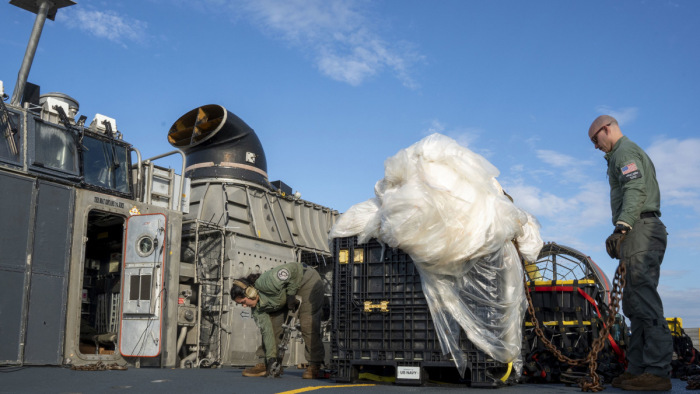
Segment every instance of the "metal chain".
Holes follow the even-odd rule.
[[[700,375],[694,375],[696,376],[692,376],[687,379],[687,384],[686,389],[691,390],[700,390]]]
[[[89,371],[94,371],[115,370],[127,370],[127,367],[123,365],[119,365],[116,363],[108,364],[104,364],[101,360],[95,364],[90,364],[79,366],[73,365],[70,370]]]
[[[572,359],[562,354],[560,350],[546,338],[535,315],[535,311],[528,287],[528,282],[527,269],[525,266],[525,260],[521,259],[525,273],[523,277],[524,281],[526,296],[528,301],[528,311],[530,316],[530,320],[538,337],[549,351],[560,361],[573,366],[589,366],[589,376],[580,380],[579,385],[583,391],[587,391],[596,392],[604,390],[597,372],[597,357],[599,352],[603,349],[608,336],[609,332],[615,321],[615,318],[619,310],[619,305],[625,284],[626,267],[623,259],[621,259],[616,271],[613,281],[611,295],[611,312],[604,323],[603,329],[599,332],[599,336],[594,340],[589,353],[586,358],[580,359]]]

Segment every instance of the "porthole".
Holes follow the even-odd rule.
[[[143,257],[147,257],[153,253],[154,249],[154,240],[148,235],[140,236],[136,242],[136,251],[139,256]]]

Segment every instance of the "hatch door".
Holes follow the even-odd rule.
[[[160,354],[163,298],[163,287],[164,257],[166,248],[165,241],[166,217],[162,214],[147,214],[133,216],[127,219],[123,263],[120,338],[119,344],[120,352],[123,356],[134,357],[154,357]]]

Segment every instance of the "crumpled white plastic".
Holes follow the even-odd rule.
[[[497,182],[498,169],[481,156],[460,145],[452,139],[440,134],[433,134],[385,160],[385,177],[374,185],[376,197],[353,206],[339,218],[329,234],[331,238],[357,235],[359,244],[375,238],[393,248],[399,248],[410,255],[421,275],[422,285],[444,353],[451,353],[462,376],[468,364],[467,356],[459,347],[460,328],[464,330],[471,342],[493,358],[504,363],[513,362],[518,375],[522,366],[520,355],[522,322],[526,306],[521,262],[513,240],[517,241],[520,252],[527,261],[535,261],[543,244],[539,231],[539,224],[533,216],[515,206]]]

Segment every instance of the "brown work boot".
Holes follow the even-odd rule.
[[[304,379],[314,379],[318,376],[320,369],[319,365],[314,365],[310,364],[307,368],[302,375],[303,380]]]
[[[267,369],[265,364],[264,363],[260,363],[252,367],[248,368],[243,371],[242,375],[246,377],[265,377],[267,374]]]
[[[612,386],[616,388],[620,388],[622,383],[625,381],[636,377],[639,376],[628,372],[624,372],[624,373],[616,377],[612,380]]]
[[[662,377],[648,373],[644,373],[632,379],[625,380],[620,386],[623,390],[634,391],[670,391],[672,388],[672,384],[670,378],[666,377]]]

